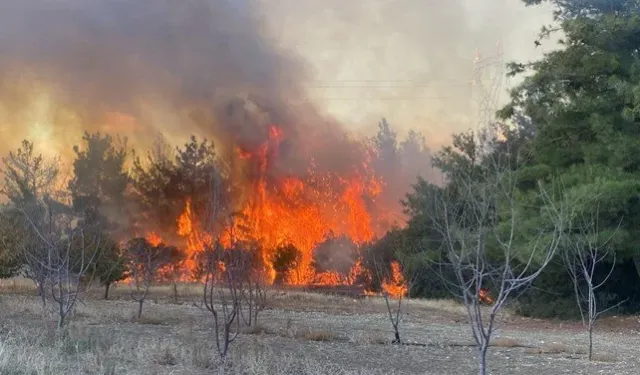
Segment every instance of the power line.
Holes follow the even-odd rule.
[[[452,96],[447,97],[443,96],[435,96],[433,97],[408,97],[404,98],[384,97],[375,98],[377,97],[370,98],[366,97],[352,98],[315,98],[317,99],[327,101],[410,101],[430,99],[434,100],[455,99],[460,99]]]
[[[303,83],[302,86],[308,88],[390,88],[423,88],[447,84],[448,87],[452,87],[453,81],[458,83],[453,86],[465,86],[473,82],[471,76],[469,80],[453,79],[429,81],[409,80],[398,80],[394,81],[390,80],[354,80],[332,81],[317,81],[317,83]]]

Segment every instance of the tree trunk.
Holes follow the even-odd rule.
[[[46,296],[44,292],[44,290],[40,289],[39,291],[39,295],[40,295],[43,308],[46,308]]]
[[[394,334],[395,338],[392,343],[393,344],[401,344],[401,341],[399,331],[397,327],[398,326],[394,326]]]
[[[106,284],[105,282],[105,288],[104,299],[107,300],[108,300],[109,296],[109,292],[111,283],[107,282]]]
[[[589,339],[588,358],[590,362],[592,360],[593,348],[593,325],[591,322],[589,325]]]
[[[143,308],[143,304],[144,300],[142,299],[138,301],[139,304],[137,317],[138,319],[141,318]]]
[[[172,283],[173,289],[173,297],[174,303],[177,303],[178,301],[178,295],[177,284],[175,281]]]
[[[62,304],[60,304],[59,309],[58,325],[57,326],[58,329],[62,329],[65,323],[65,314],[64,309]]]
[[[44,283],[38,282],[36,282],[38,296],[42,299],[41,300],[43,308],[47,307],[46,306],[46,297],[44,287]]]
[[[487,371],[486,364],[487,351],[488,347],[488,343],[487,343],[480,349],[479,354],[479,375],[486,375]]]

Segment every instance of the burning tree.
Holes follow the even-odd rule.
[[[166,241],[183,241],[186,257],[184,264],[185,274],[201,273],[195,260],[203,249],[219,239],[225,247],[231,247],[236,241],[260,243],[255,248],[263,267],[267,269],[265,282],[272,283],[276,278],[287,284],[301,285],[322,282],[340,284],[348,282],[351,271],[345,268],[338,272],[319,272],[314,267],[314,250],[331,238],[345,238],[351,244],[358,246],[370,241],[387,227],[377,222],[383,210],[372,210],[384,184],[373,169],[369,144],[344,138],[339,140],[349,144],[349,163],[333,168],[318,163],[313,154],[320,150],[314,149],[300,156],[309,163],[296,162],[298,169],[280,168],[286,155],[282,153],[298,135],[287,133],[287,127],[269,123],[257,126],[252,142],[231,138],[220,152],[210,141],[193,138],[184,147],[171,150],[162,143],[146,159],[136,158],[132,174],[134,190],[139,199],[142,215],[138,220],[140,232],[156,232]],[[207,209],[209,203],[212,178],[221,178],[221,195],[225,201],[225,218],[218,218],[214,227],[210,227]],[[354,258],[345,263],[339,260],[340,266],[346,264],[357,268]],[[295,252],[282,253],[283,246],[290,246]]]
[[[479,373],[483,375],[487,372],[486,355],[502,309],[514,294],[522,292],[536,279],[553,258],[567,228],[566,207],[563,196],[553,198],[542,183],[538,183],[537,192],[528,197],[530,201],[524,202],[519,195],[517,184],[521,175],[511,156],[494,150],[482,143],[476,143],[475,135],[471,133],[454,137],[454,147],[445,148],[436,160],[446,173],[449,180],[445,187],[423,186],[424,190],[409,196],[413,205],[423,204],[422,210],[428,213],[428,223],[436,241],[429,245],[440,254],[439,267],[451,271],[453,278],[443,277],[449,288],[462,302],[466,309],[478,353]],[[482,302],[485,289],[490,289],[494,294],[493,304],[486,309]],[[532,201],[540,210],[534,221],[529,218]]]
[[[157,233],[168,233],[167,243],[172,239],[184,239],[184,244],[180,256],[175,257],[170,273],[174,279],[179,278],[184,279],[191,278],[199,280],[197,257],[211,241],[210,232],[204,224],[207,220],[207,209],[209,205],[210,181],[215,178],[222,178],[221,169],[216,150],[212,142],[193,137],[184,147],[171,150],[164,142],[158,142],[154,151],[148,154],[146,160],[136,158],[134,162],[133,175],[133,185],[143,216],[139,220],[140,230],[149,232],[147,237],[157,244],[166,241]],[[225,185],[221,194],[225,195],[225,200],[230,200],[226,195],[231,188]]]
[[[394,337],[393,344],[401,344],[400,324],[405,313],[407,303],[405,299],[409,294],[410,288],[412,284],[412,280],[406,280],[399,262],[393,260],[388,268],[381,265],[376,261],[375,264],[375,275],[381,289],[381,294],[385,302],[388,314],[389,320],[394,331]]]

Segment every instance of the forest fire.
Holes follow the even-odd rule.
[[[287,138],[282,128],[269,124],[266,139],[252,150],[235,145],[233,156],[240,165],[243,177],[233,181],[234,174],[230,173],[230,184],[242,192],[243,200],[232,203],[231,215],[217,229],[205,228],[204,217],[197,217],[202,207],[194,207],[194,198],[186,197],[183,210],[175,222],[175,233],[181,240],[185,257],[181,279],[193,279],[197,266],[198,254],[217,241],[226,248],[243,241],[258,243],[259,254],[267,274],[266,278],[271,284],[276,278],[276,271],[273,265],[279,250],[284,246],[290,246],[298,250],[298,257],[280,278],[286,285],[353,285],[367,277],[360,256],[356,255],[352,258],[349,272],[339,272],[335,270],[318,271],[314,265],[314,253],[318,245],[330,238],[341,237],[347,238],[357,247],[375,239],[388,229],[384,223],[378,222],[373,209],[380,213],[383,207],[375,200],[384,188],[384,181],[373,172],[366,158],[348,175],[341,175],[335,172],[319,171],[311,157],[309,161],[307,171],[303,174],[273,173],[273,164],[277,161],[280,146]],[[400,269],[395,265],[393,269],[393,279],[388,282],[389,295],[399,295],[405,293]],[[164,238],[154,230],[147,233],[147,239],[152,245],[162,243]],[[165,237],[176,237],[171,233]]]

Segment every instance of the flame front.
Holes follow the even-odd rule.
[[[344,275],[336,271],[317,272],[314,266],[314,251],[319,244],[331,237],[346,236],[357,246],[373,240],[389,228],[375,220],[371,213],[371,206],[384,187],[384,181],[374,174],[367,160],[347,175],[340,175],[334,172],[320,172],[311,157],[306,172],[302,176],[284,173],[272,174],[273,162],[277,159],[280,145],[286,138],[281,128],[272,124],[268,129],[267,139],[251,151],[235,145],[234,156],[242,178],[235,178],[232,172],[231,181],[244,197],[234,208],[235,215],[229,226],[217,234],[204,230],[201,219],[197,217],[190,197],[185,200],[184,210],[177,220],[176,234],[185,240],[186,255],[185,274],[192,274],[196,267],[197,254],[216,238],[225,246],[231,246],[238,241],[255,241],[259,244],[260,254],[270,282],[277,277],[273,265],[277,250],[288,244],[299,251],[300,258],[283,276],[284,283],[291,285],[319,284],[324,285],[353,285],[364,272],[361,259],[355,259],[350,272]],[[403,284],[399,268],[394,268],[392,285]],[[150,242],[160,243],[159,236],[149,233]],[[405,292],[393,289],[392,295]]]

